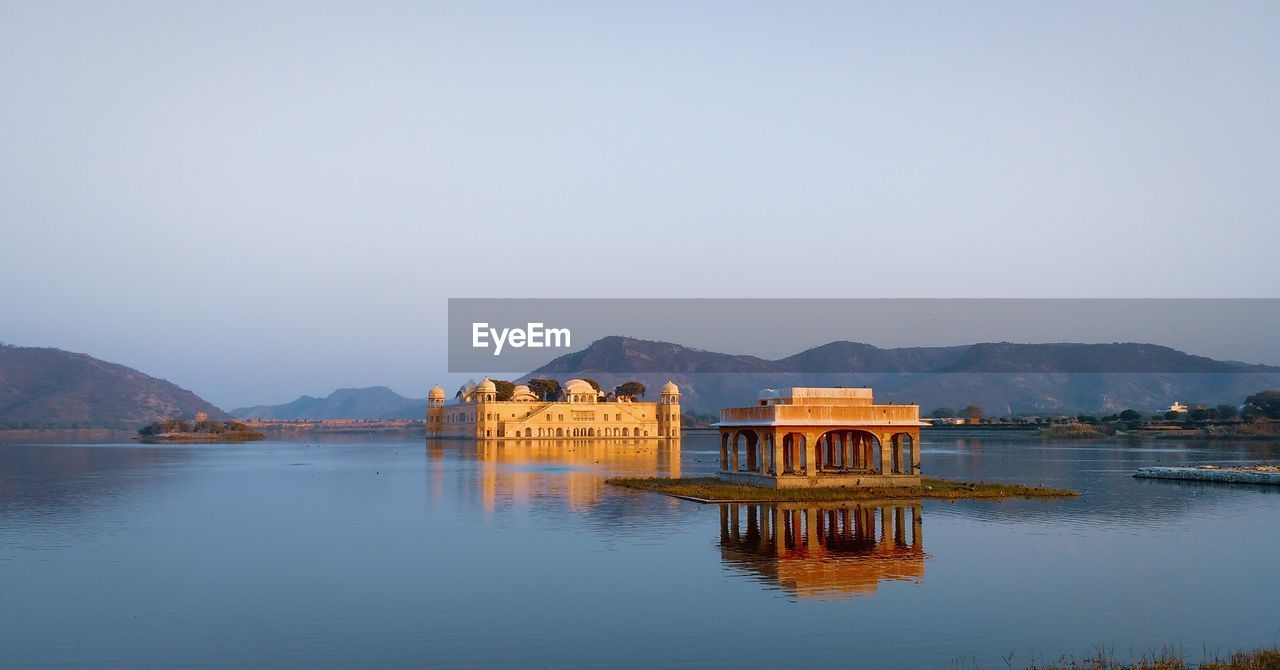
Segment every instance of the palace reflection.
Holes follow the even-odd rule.
[[[724,504],[720,506],[720,543],[722,559],[727,566],[766,583],[774,584],[793,597],[826,600],[843,600],[874,593],[882,580],[922,582],[926,557],[922,547],[921,504],[919,500],[870,502],[842,507],[821,507],[790,503],[770,504]]]
[[[478,465],[476,477],[462,482],[463,487],[475,488],[486,511],[493,511],[502,500],[526,505],[535,497],[564,499],[570,508],[583,509],[598,503],[604,495],[608,477],[679,477],[681,470],[681,440],[672,438],[572,439],[508,439],[500,440],[478,440],[467,443],[427,439],[429,477],[442,489],[445,480],[443,469],[446,450],[456,453],[460,452]]]

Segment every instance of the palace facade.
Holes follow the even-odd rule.
[[[427,436],[491,439],[566,438],[625,438],[646,437],[678,438],[680,434],[680,393],[676,385],[669,381],[663,386],[658,402],[633,402],[625,399],[606,401],[604,395],[582,379],[571,379],[563,384],[560,398],[555,401],[543,401],[525,385],[516,386],[510,399],[498,401],[495,383],[487,378],[478,384],[464,388],[454,400],[448,402],[443,388],[435,386],[428,393]]]

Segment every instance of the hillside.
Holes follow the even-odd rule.
[[[1157,345],[1138,343],[1090,344],[1064,343],[1042,344],[987,343],[959,346],[884,349],[857,342],[832,342],[777,360],[702,351],[664,342],[654,342],[614,336],[599,340],[583,350],[557,358],[525,377],[591,376],[607,388],[632,378],[655,390],[669,377],[682,387],[684,407],[701,412],[751,402],[760,388],[790,386],[873,386],[879,400],[921,404],[926,411],[940,406],[961,407],[972,403],[983,406],[989,414],[1117,411],[1131,407],[1151,412],[1175,401],[1238,404],[1246,395],[1280,386],[1280,368],[1209,359]]]
[[[323,399],[305,395],[289,403],[240,408],[231,411],[233,415],[242,419],[270,419],[285,420],[308,419],[422,419],[426,412],[426,400],[406,398],[383,386],[354,389],[338,389]]]
[[[206,412],[211,419],[224,420],[232,417],[193,393],[164,380],[152,377],[122,365],[106,362],[87,355],[48,348],[0,346],[0,428],[113,428],[134,429],[165,418],[193,418],[197,412]]]

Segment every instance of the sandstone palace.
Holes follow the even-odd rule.
[[[562,385],[558,401],[544,401],[525,385],[515,386],[510,399],[499,401],[496,384],[487,378],[478,384],[463,388],[453,400],[447,402],[444,388],[435,385],[428,393],[427,432],[430,437],[459,437],[484,439],[575,438],[678,438],[680,434],[680,395],[677,386],[669,381],[663,386],[658,402],[638,402],[625,398],[606,400],[606,396],[583,379],[571,379]]]

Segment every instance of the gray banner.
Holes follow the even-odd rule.
[[[929,372],[1022,372],[1074,372],[1162,372],[1170,364],[1179,372],[1275,372],[1263,366],[1222,366],[1227,361],[1280,365],[1280,299],[517,299],[449,299],[448,360],[450,373],[527,373],[564,356],[576,353],[580,360],[562,361],[560,367],[611,372],[760,372]],[[707,352],[729,353],[742,360],[698,361],[699,369],[689,370],[690,361],[656,354],[651,346],[644,353],[617,346],[581,353],[596,341],[611,336],[672,343]],[[1156,347],[1039,350],[1033,360],[1024,360],[1027,350],[1012,346],[982,348],[973,354],[987,357],[980,361],[959,361],[933,349],[971,345],[979,343],[1050,344],[1145,343]],[[914,359],[908,350],[885,355],[872,350],[850,351],[848,347],[828,348],[833,356],[793,355],[834,342],[863,343],[882,350],[926,349]],[[1198,362],[1163,351],[1163,346],[1206,359]]]

